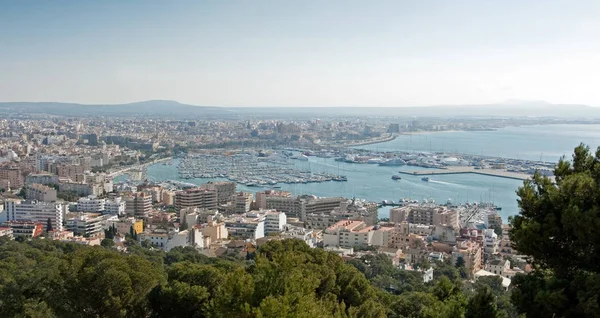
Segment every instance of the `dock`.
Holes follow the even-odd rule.
[[[434,169],[414,171],[399,171],[399,173],[403,174],[419,176],[447,175],[458,174],[476,174],[488,176],[505,178],[519,180],[526,180],[531,178],[531,175],[523,173],[514,172],[498,169],[476,169],[473,167],[449,167],[446,169]]]

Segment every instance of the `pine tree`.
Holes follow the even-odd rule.
[[[47,221],[47,232],[53,231],[52,223],[50,218],[48,218]]]

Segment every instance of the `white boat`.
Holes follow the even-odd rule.
[[[291,157],[291,159],[294,159],[303,161],[307,161],[309,160],[307,156],[301,154],[301,155]]]
[[[405,165],[406,163],[405,161],[399,158],[394,158],[396,159],[392,159],[379,163],[380,166],[396,166]]]

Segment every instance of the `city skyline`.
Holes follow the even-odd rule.
[[[413,106],[491,104],[511,99],[544,100],[550,103],[600,105],[594,85],[600,78],[600,43],[594,40],[600,36],[600,23],[594,20],[600,11],[600,4],[581,0],[576,7],[565,1],[505,1],[501,3],[474,1],[444,2],[380,1],[375,4],[351,1],[285,3],[262,1],[253,3],[181,2],[167,5],[157,1],[83,3],[74,1],[43,2],[32,1],[26,3],[2,3],[0,13],[0,101],[45,101],[90,104],[117,104],[157,99],[178,101],[185,104],[215,106]]]

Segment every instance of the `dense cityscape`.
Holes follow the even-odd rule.
[[[54,1],[0,1],[0,318],[565,318],[600,317],[600,95],[596,84],[600,81],[600,1],[383,1],[238,1]]]
[[[509,238],[510,225],[503,222],[498,212],[502,208],[487,202],[440,202],[405,198],[397,201],[372,202],[356,197],[322,197],[317,193],[293,194],[278,188],[283,183],[330,182],[332,187],[347,180],[344,175],[316,173],[294,169],[290,162],[307,161],[310,156],[330,158],[347,163],[402,167],[414,166],[431,169],[420,174],[459,173],[483,173],[503,177],[527,179],[535,172],[551,175],[553,163],[457,154],[409,152],[380,152],[357,149],[351,146],[381,142],[392,139],[401,134],[444,129],[492,129],[484,124],[421,125],[414,120],[406,124],[388,123],[371,124],[358,118],[346,120],[185,121],[125,118],[61,118],[50,119],[5,119],[0,122],[3,133],[0,143],[0,189],[3,202],[0,235],[20,241],[40,238],[92,246],[99,245],[126,253],[134,246],[169,252],[174,249],[191,248],[208,257],[234,256],[244,260],[252,251],[270,241],[290,239],[301,240],[310,247],[329,251],[348,259],[361,260],[368,256],[385,255],[395,268],[415,273],[425,284],[431,282],[440,265],[462,263],[463,278],[474,281],[482,277],[497,277],[503,289],[508,290],[514,277],[533,270],[526,257],[514,249]],[[148,165],[173,165],[177,159],[179,174],[170,180],[149,181],[146,174]],[[210,181],[199,185],[174,179],[221,178],[225,181]],[[388,217],[379,217],[378,208],[389,205],[393,206]],[[239,185],[256,188],[251,192],[238,190]]]

